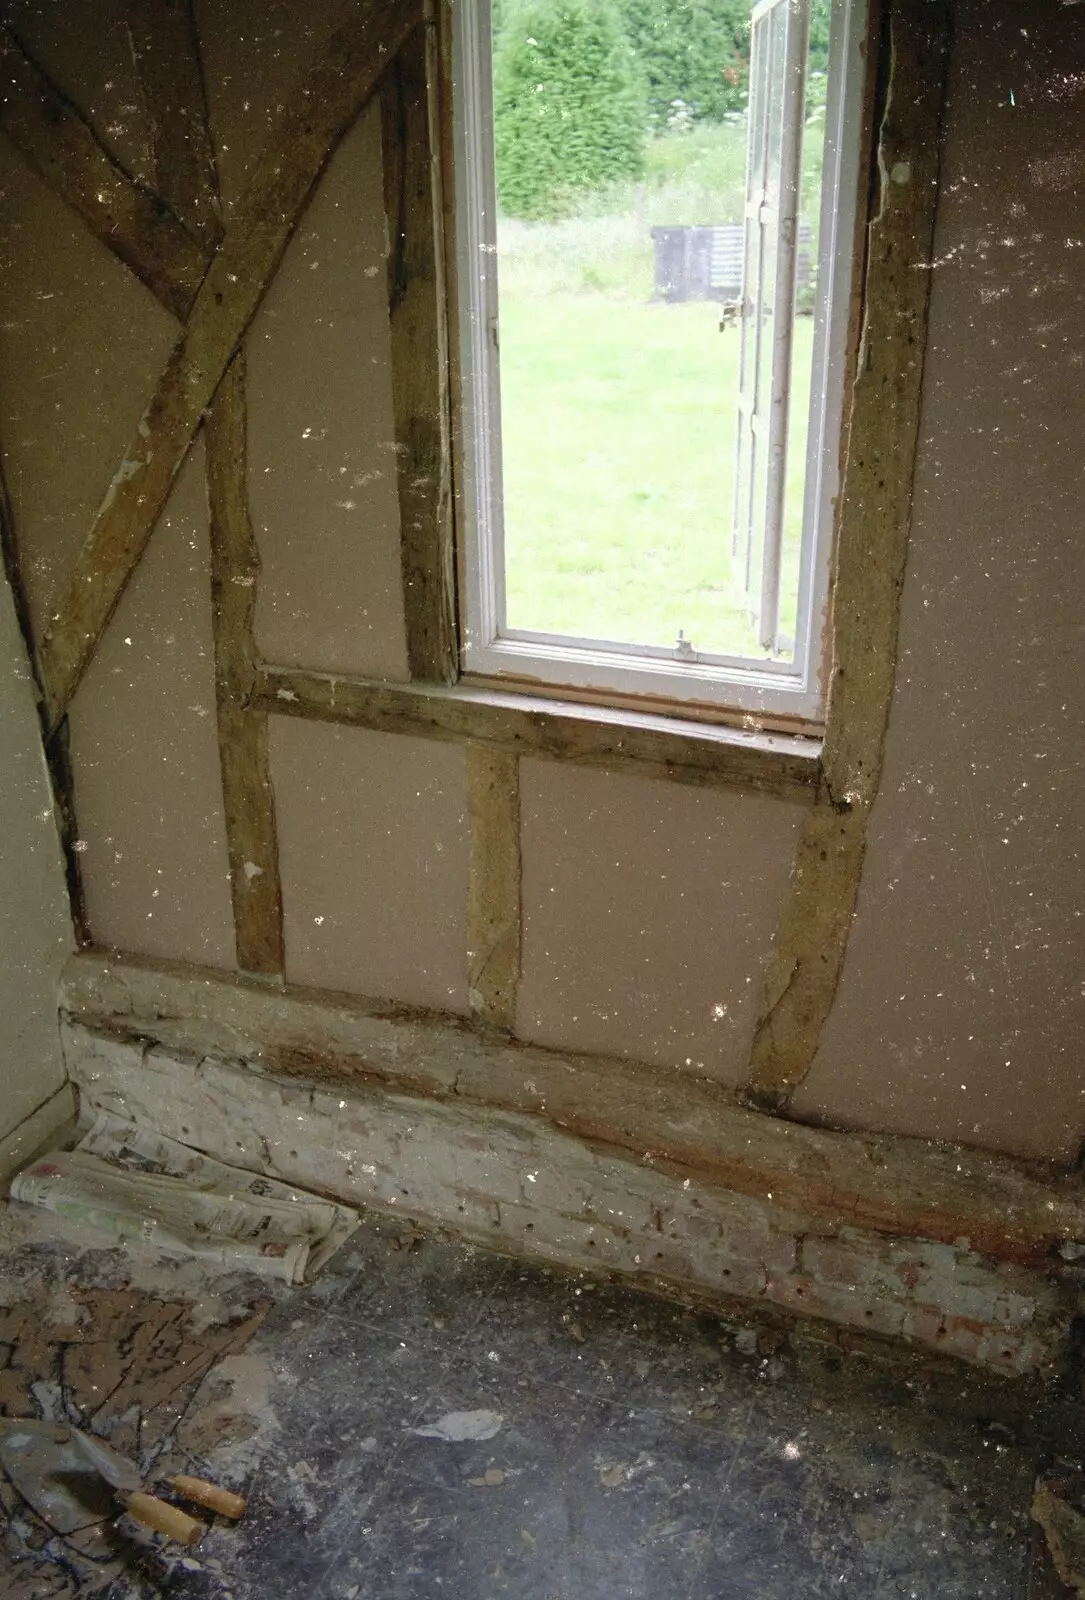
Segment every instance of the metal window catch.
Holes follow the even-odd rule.
[[[742,302],[738,299],[729,299],[722,302],[720,306],[720,314],[719,331],[724,331],[729,327],[737,324]]]

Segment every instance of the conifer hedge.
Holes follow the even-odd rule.
[[[525,218],[559,217],[573,205],[578,194],[641,174],[648,122],[645,94],[614,0],[523,0],[506,20],[494,57],[495,154],[500,205],[507,214]]]

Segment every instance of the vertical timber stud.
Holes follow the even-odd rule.
[[[521,876],[519,756],[473,741],[467,746],[467,773],[470,840],[470,866],[467,927],[469,1000],[473,1015],[481,1021],[510,1031],[514,1026],[521,959]]]
[[[433,682],[453,682],[458,670],[453,539],[447,314],[443,256],[443,210],[437,110],[437,44],[435,23],[428,19],[406,42],[386,76],[381,93],[384,188],[389,240],[388,280],[393,398],[401,536],[401,560],[408,660],[411,679]]]
[[[520,756],[471,738],[466,747],[470,850],[467,922],[469,1004],[474,1017],[483,1024],[509,1031],[515,1028],[522,950]],[[442,646],[451,665],[444,675],[453,680],[459,665],[455,578],[457,569],[453,533],[454,488],[462,469],[459,408],[451,406],[452,387],[459,375],[454,188],[451,93],[452,11],[449,0],[426,0],[428,155],[434,166],[432,233],[436,240],[439,277],[437,311],[440,334],[442,430],[442,492],[444,511],[441,535],[442,592],[449,621]],[[390,278],[394,338],[395,285]],[[408,609],[408,642],[411,625]]]
[[[211,518],[211,569],[218,733],[238,964],[243,971],[281,977],[283,970],[283,919],[273,792],[270,775],[267,711],[253,704],[257,667],[253,628],[259,559],[247,506],[246,419],[243,355],[238,354],[228,368],[206,422],[207,467]]]
[[[465,479],[462,404],[462,372],[458,307],[460,303],[456,201],[456,184],[453,97],[453,0],[426,0],[428,21],[432,6],[434,17],[435,143],[440,175],[445,315],[444,319],[448,348],[448,379],[450,403],[450,438],[453,511],[453,559],[457,593],[462,592],[464,569],[464,552],[458,530],[463,526],[464,511],[463,486]],[[457,641],[462,645],[462,619],[457,615]]]
[[[767,971],[745,1095],[753,1104],[780,1112],[810,1069],[835,995],[857,897],[870,813],[878,788],[895,671],[900,599],[906,559],[920,410],[949,30],[949,0],[886,0],[888,58],[876,166],[878,177],[868,235],[861,333],[840,502],[834,596],[834,637],[828,718],[818,794],[800,836],[795,867]]]

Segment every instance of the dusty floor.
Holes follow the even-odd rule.
[[[203,1471],[250,1494],[250,1512],[237,1528],[219,1522],[193,1551],[139,1537],[126,1521],[69,1541],[52,1536],[6,1485],[0,1595],[27,1600],[103,1594],[114,1600],[160,1595],[216,1600],[485,1600],[502,1595],[524,1600],[794,1600],[825,1596],[870,1600],[1053,1600],[1067,1592],[1049,1574],[1028,1511],[1036,1471],[1080,1454],[1084,1433],[1077,1404],[971,1374],[849,1353],[778,1328],[723,1322],[603,1282],[516,1264],[384,1221],[368,1221],[310,1290],[289,1291],[88,1246],[87,1237],[49,1240],[56,1223],[8,1213],[0,1223],[0,1413],[66,1415],[139,1457],[145,1472]],[[497,1412],[501,1429],[483,1443],[451,1443],[411,1432],[452,1411]]]

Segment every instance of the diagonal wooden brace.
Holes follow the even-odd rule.
[[[189,233],[172,209],[125,170],[105,148],[79,111],[48,78],[9,28],[0,26],[0,127],[49,186],[81,216],[95,236],[121,259],[171,313],[184,320],[207,270],[210,251]]]
[[[278,264],[311,191],[339,141],[372,96],[384,71],[423,16],[419,0],[373,0],[332,37],[323,60],[311,75],[261,157],[221,245],[199,289],[183,331],[87,537],[56,618],[42,640],[41,663],[48,729],[55,732],[145,547],[202,418]]]

